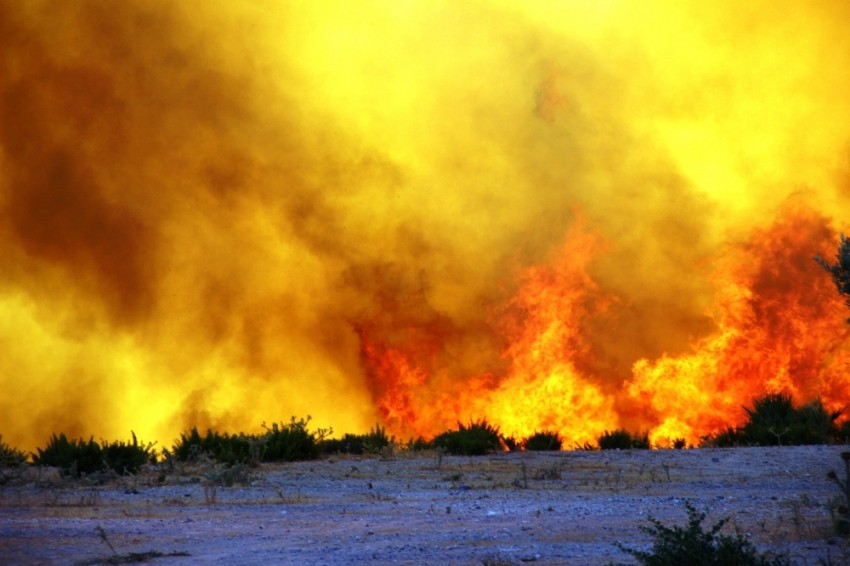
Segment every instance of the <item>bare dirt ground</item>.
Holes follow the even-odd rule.
[[[848,541],[832,536],[831,510],[841,493],[825,474],[834,469],[843,478],[842,446],[801,447],[492,454],[481,457],[439,456],[433,453],[402,453],[381,457],[336,457],[308,462],[267,465],[235,473],[206,464],[151,467],[138,476],[97,481],[60,479],[54,470],[15,472],[0,489],[0,564],[104,564],[146,560],[167,566],[189,564],[524,564],[592,564],[635,563],[616,543],[647,549],[652,539],[639,529],[650,515],[667,526],[685,524],[687,500],[708,514],[705,529],[724,516],[732,518],[723,532],[744,534],[762,551],[784,553],[796,564],[850,564]]]

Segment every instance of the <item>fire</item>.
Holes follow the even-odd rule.
[[[591,444],[605,431],[625,426],[649,432],[653,446],[670,446],[679,438],[694,446],[703,438],[742,421],[744,406],[765,393],[788,391],[798,404],[819,397],[831,411],[842,407],[850,397],[850,332],[842,316],[843,305],[829,279],[813,261],[814,249],[826,255],[837,239],[823,217],[809,210],[787,209],[773,225],[753,231],[747,243],[728,247],[715,264],[716,302],[709,313],[716,326],[712,332],[694,341],[685,353],[635,361],[631,374],[615,387],[602,387],[612,376],[590,375],[579,370],[582,360],[592,353],[585,327],[587,321],[619,306],[617,299],[605,293],[589,274],[589,264],[602,253],[596,238],[578,222],[547,265],[529,267],[521,274],[519,287],[493,326],[493,332],[502,332],[508,368],[504,375],[460,376],[439,382],[450,385],[444,390],[432,376],[441,370],[435,363],[446,340],[409,340],[399,347],[380,347],[364,339],[364,360],[374,381],[377,403],[390,427],[400,431],[406,426],[421,435],[435,435],[454,420],[485,419],[500,426],[504,434],[521,438],[539,430],[559,431],[568,446]]]
[[[0,2],[0,432],[4,441],[31,451],[55,432],[109,439],[137,437],[167,446],[190,426],[252,432],[265,423],[311,415],[315,424],[341,432],[364,432],[379,422],[399,438],[429,436],[482,417],[514,437],[545,428],[561,432],[569,446],[589,442],[606,429],[648,430],[658,443],[699,437],[741,418],[740,406],[762,391],[789,390],[799,402],[819,396],[833,408],[848,400],[846,311],[811,255],[829,255],[846,223],[850,118],[846,3],[804,3],[778,12],[758,2],[503,2],[202,2]]]
[[[741,408],[765,393],[789,392],[798,404],[819,397],[831,411],[844,407],[850,398],[850,376],[847,372],[850,353],[850,332],[844,321],[843,306],[830,281],[812,260],[813,249],[826,256],[835,244],[836,235],[826,227],[825,218],[806,210],[786,212],[769,228],[755,231],[748,243],[732,251],[733,260],[719,263],[723,271],[715,274],[718,287],[718,300],[712,314],[718,327],[715,332],[697,341],[690,352],[679,356],[664,356],[656,361],[639,360],[627,385],[627,394],[638,402],[644,415],[654,415],[651,438],[656,445],[670,444],[677,437],[692,443],[728,425],[740,424],[744,416]]]
[[[509,302],[503,326],[507,345],[504,355],[511,361],[509,371],[494,390],[482,394],[482,405],[476,409],[501,426],[503,433],[521,438],[535,431],[548,430],[560,433],[567,445],[592,443],[602,430],[614,428],[617,423],[611,396],[604,394],[599,385],[576,369],[576,362],[587,355],[589,349],[582,326],[589,317],[605,310],[611,300],[602,294],[587,272],[588,265],[601,247],[579,222],[568,234],[563,245],[546,266],[531,267],[523,274],[518,292]]]

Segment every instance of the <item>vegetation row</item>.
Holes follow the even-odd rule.
[[[540,431],[520,440],[500,433],[499,428],[484,420],[458,424],[457,429],[446,431],[429,440],[420,438],[400,444],[378,424],[366,434],[346,434],[339,438],[331,438],[332,429],[309,430],[310,417],[299,419],[293,418],[287,423],[263,424],[264,432],[257,434],[232,434],[208,430],[204,434],[195,427],[181,435],[172,447],[156,451],[153,443],[140,443],[132,432],[131,441],[97,442],[93,439],[70,439],[64,434],[52,434],[46,446],[29,455],[34,465],[57,467],[70,476],[108,471],[120,474],[135,474],[145,463],[155,463],[159,458],[187,462],[205,457],[227,465],[256,465],[262,462],[282,462],[314,459],[323,455],[380,453],[396,445],[409,450],[433,450],[456,455],[477,455],[506,450],[562,450],[564,439],[555,431]],[[701,446],[723,447],[846,443],[850,435],[850,423],[836,424],[843,411],[828,412],[819,400],[795,407],[789,394],[777,393],[756,398],[751,407],[745,408],[747,419],[743,425],[726,429],[715,435],[702,439]],[[603,432],[594,445],[588,443],[574,448],[587,450],[632,449],[647,449],[651,448],[648,433],[633,433],[623,429]],[[0,435],[0,468],[17,467],[27,462],[27,453],[4,443]],[[673,442],[672,448],[685,448],[685,440],[679,439]]]

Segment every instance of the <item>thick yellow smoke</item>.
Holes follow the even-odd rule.
[[[253,3],[0,1],[0,433],[7,442],[32,450],[54,432],[96,437],[157,439],[166,445],[188,426],[257,431],[261,422],[311,414],[316,424],[354,433],[376,423],[375,388],[361,366],[360,329],[366,323],[395,328],[438,326],[453,333],[451,351],[444,352],[445,380],[495,370],[502,347],[487,328],[488,309],[516,289],[516,267],[545,261],[580,213],[608,250],[592,266],[594,279],[617,304],[585,328],[593,355],[576,363],[605,390],[622,386],[636,360],[678,354],[712,326],[705,313],[714,294],[703,261],[719,247],[770,221],[791,196],[843,226],[850,188],[850,40],[845,29],[850,13],[846,3],[630,2],[257,2]]]

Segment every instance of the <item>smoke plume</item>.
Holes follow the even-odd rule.
[[[189,426],[255,431],[265,422],[310,414],[318,425],[356,433],[382,422],[397,436],[432,435],[460,420],[487,418],[518,436],[549,426],[580,443],[613,426],[644,427],[660,439],[699,436],[737,417],[745,395],[786,388],[799,399],[821,396],[833,406],[850,398],[850,382],[840,369],[848,346],[842,303],[811,256],[831,256],[850,196],[850,41],[844,28],[850,11],[843,1],[779,7],[774,3],[670,3],[356,2],[213,4],[202,2],[0,1],[0,431],[5,441],[31,450],[55,431],[85,437],[158,439],[165,446]]]

